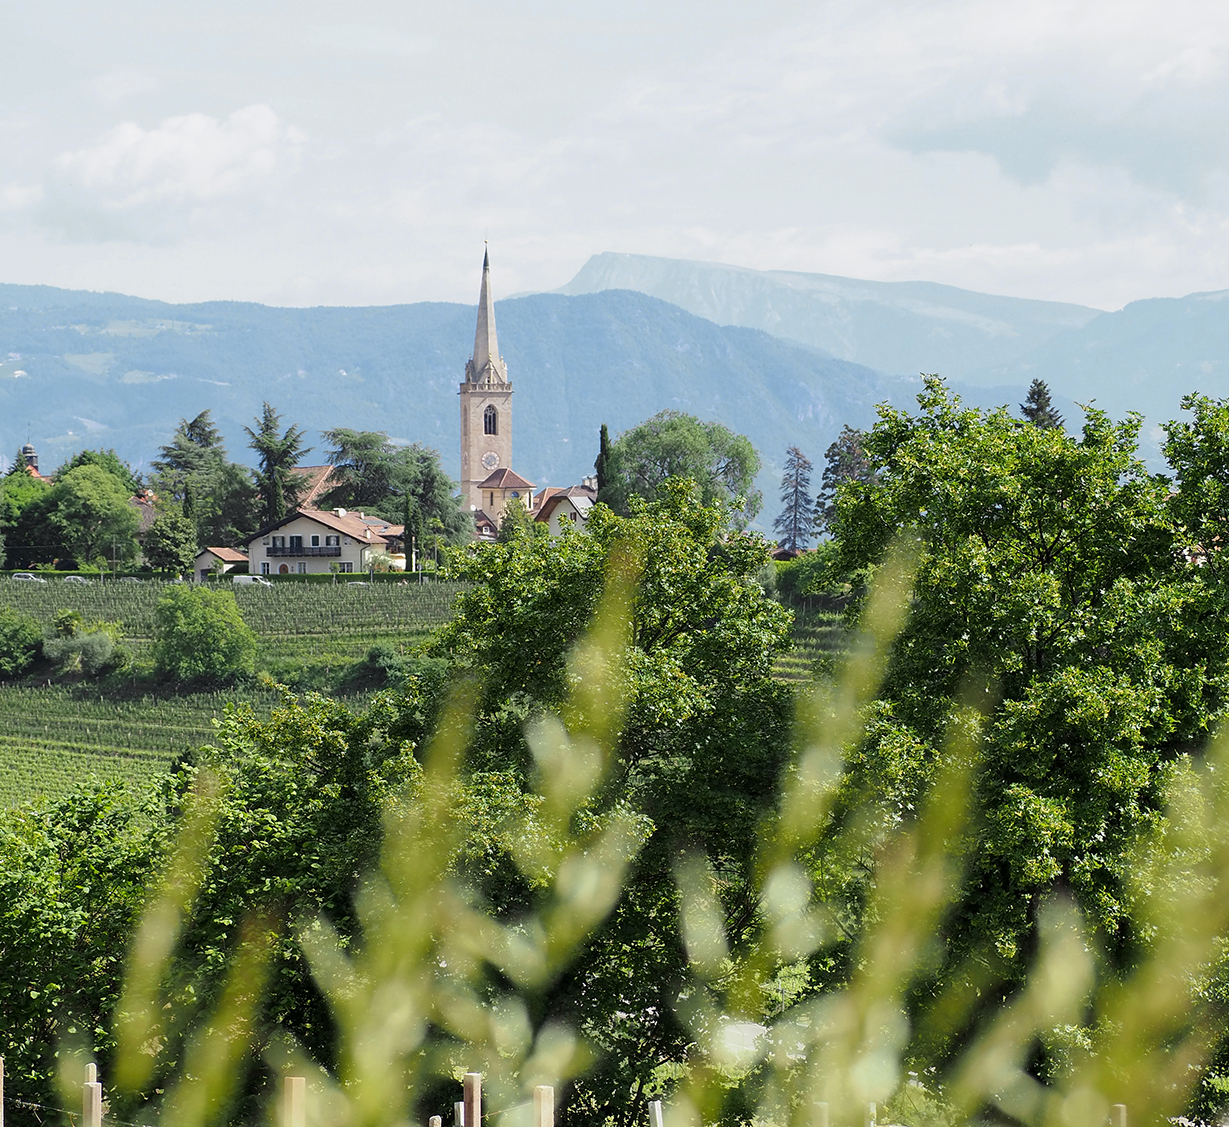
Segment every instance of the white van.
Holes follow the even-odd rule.
[[[253,585],[269,587],[273,586],[272,582],[266,578],[258,575],[235,575],[232,580],[233,584],[237,586],[242,585]]]

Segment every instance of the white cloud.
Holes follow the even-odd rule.
[[[50,161],[40,189],[17,198],[31,208],[31,218],[63,239],[89,244],[107,240],[167,244],[208,230],[226,238],[239,231],[245,211],[276,207],[283,200],[309,142],[304,132],[287,124],[267,105],[250,105],[220,119],[201,113],[171,116],[149,130],[130,120],[112,127],[87,146],[59,154]]]
[[[248,190],[295,161],[306,138],[302,132],[286,126],[269,106],[255,105],[236,111],[223,121],[198,113],[169,118],[149,131],[132,122],[125,122],[108,131],[95,145],[59,156],[53,166],[64,182],[73,184],[106,207],[125,208],[162,200],[210,200]]]

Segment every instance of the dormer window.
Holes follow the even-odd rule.
[[[484,411],[484,435],[498,435],[498,417],[496,409],[493,405],[488,405]]]

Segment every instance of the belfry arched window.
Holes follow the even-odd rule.
[[[489,435],[498,435],[498,421],[497,412],[493,405],[489,405],[485,408],[484,415],[484,434]]]

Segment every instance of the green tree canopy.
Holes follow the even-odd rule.
[[[270,524],[280,520],[295,507],[306,483],[302,477],[293,473],[294,468],[311,449],[304,446],[302,429],[292,426],[281,432],[279,415],[266,400],[255,430],[244,427],[250,439],[250,447],[258,454],[259,467],[254,476],[256,489],[260,502],[260,524]]]
[[[139,513],[130,502],[131,493],[126,482],[95,463],[87,462],[60,475],[50,490],[47,500],[49,507],[48,522],[56,531],[65,550],[79,560],[94,563],[113,557],[123,560],[134,558],[137,548],[134,537],[140,523]]]
[[[790,614],[766,596],[754,578],[769,558],[763,538],[730,531],[721,507],[703,505],[695,483],[676,478],[663,484],[653,502],[632,497],[627,518],[596,505],[583,534],[552,538],[533,528],[454,559],[455,572],[475,585],[458,598],[457,614],[433,642],[432,652],[480,673],[484,690],[471,757],[473,785],[511,773],[525,789],[532,761],[521,725],[543,709],[563,706],[582,675],[568,658],[594,613],[609,576],[630,561],[640,561],[639,581],[622,661],[627,708],[601,808],[624,804],[652,826],[624,895],[575,968],[540,999],[540,1013],[575,1024],[601,1051],[603,1064],[576,1084],[571,1106],[583,1122],[597,1124],[630,1097],[632,1112],[643,1111],[645,1086],[662,1064],[684,1061],[692,1038],[675,1005],[688,960],[676,922],[677,892],[672,869],[683,852],[701,853],[722,876],[721,911],[735,943],[749,935],[757,915],[747,883],[759,820],[775,801],[778,772],[788,745],[790,695],[771,675],[773,659],[788,643]],[[497,847],[480,884],[495,911],[515,915],[534,901],[534,890],[507,874],[515,869]]]
[[[1060,882],[1072,891],[1111,947],[1130,947],[1130,873],[1134,849],[1155,824],[1164,802],[1165,765],[1204,733],[1223,705],[1224,643],[1213,652],[1193,652],[1187,618],[1200,616],[1204,595],[1177,563],[1165,482],[1149,473],[1136,455],[1138,415],[1118,424],[1090,409],[1079,438],[1055,428],[1023,426],[1005,412],[967,409],[931,376],[914,415],[885,406],[863,445],[873,476],[840,490],[835,531],[845,571],[876,566],[902,536],[920,553],[910,618],[895,648],[868,747],[860,757],[864,784],[882,791],[887,812],[910,809],[942,754],[951,701],[968,678],[988,678],[995,704],[986,719],[978,837],[970,861],[970,887],[953,949],[986,948],[1013,966],[1029,950],[1039,904]]]
[[[102,468],[122,482],[131,495],[140,493],[144,487],[143,479],[127,463],[122,461],[113,449],[105,450],[83,450],[75,454],[59,467],[53,476],[56,480],[79,466],[92,465]]]
[[[182,682],[224,682],[254,671],[256,637],[244,622],[233,592],[189,585],[177,585],[166,588],[155,609],[153,654],[156,670],[165,677]]]
[[[837,509],[836,504],[839,491],[842,485],[848,482],[867,482],[873,479],[874,470],[864,448],[865,436],[864,431],[844,425],[836,441],[830,444],[825,454],[825,465],[821,481],[821,487],[816,500],[816,529],[821,532],[829,530],[835,518]]]
[[[43,641],[43,633],[40,624],[33,617],[19,612],[11,606],[2,606],[0,610],[0,678],[7,679],[20,676],[27,671],[40,654]]]
[[[144,554],[154,568],[161,572],[178,576],[192,571],[197,553],[195,525],[180,513],[172,510],[159,515],[146,533],[142,547]]]
[[[738,503],[731,516],[736,526],[743,527],[759,512],[763,498],[753,483],[760,469],[760,459],[749,440],[718,423],[704,423],[693,416],[666,409],[618,437],[610,446],[605,466],[606,485],[597,498],[620,513],[630,512],[631,497],[654,500],[661,486],[672,477],[686,477],[696,482],[705,505]]]
[[[445,538],[452,543],[465,543],[472,537],[472,519],[462,509],[455,485],[443,472],[438,452],[421,444],[397,445],[381,432],[356,431],[348,428],[337,428],[322,433],[325,441],[331,448],[327,459],[334,468],[335,485],[325,496],[324,505],[372,513],[391,521],[404,521],[407,514],[407,502],[412,502],[410,512],[419,514],[426,528],[436,521],[443,527]]]
[[[10,566],[22,567],[53,554],[56,534],[48,523],[50,485],[47,481],[33,477],[20,461],[0,481],[0,529],[3,533],[7,559]]]

